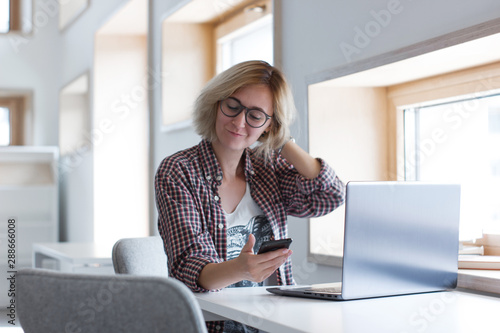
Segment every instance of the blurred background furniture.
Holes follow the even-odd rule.
[[[160,236],[149,236],[151,237],[129,238],[125,238],[116,242],[112,250],[112,257],[114,269],[117,274],[126,274],[168,277],[167,257],[164,250],[163,242]]]
[[[61,242],[57,243],[37,243],[33,244],[33,268],[43,268],[57,270],[62,272],[75,273],[104,274],[112,274],[114,273],[111,255],[112,246],[107,244],[85,243],[78,243]]]

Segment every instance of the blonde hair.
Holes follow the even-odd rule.
[[[217,139],[215,127],[219,102],[227,98],[243,87],[259,84],[264,84],[270,88],[273,98],[273,103],[274,111],[268,133],[262,136],[259,140],[261,144],[256,148],[256,153],[267,159],[269,158],[271,151],[280,147],[290,139],[290,126],[294,119],[296,114],[295,106],[291,90],[282,72],[274,67],[263,61],[247,61],[238,64],[217,75],[207,83],[201,92],[195,103],[193,119],[196,132],[203,138],[211,142]]]

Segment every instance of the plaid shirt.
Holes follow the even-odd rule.
[[[209,263],[219,263],[225,261],[227,253],[226,226],[225,216],[221,204],[218,189],[222,181],[222,171],[209,141],[203,140],[197,146],[184,150],[164,159],[157,171],[155,179],[156,202],[159,214],[158,227],[164,242],[168,259],[169,275],[181,281],[193,291],[198,292],[207,291],[198,285],[197,280],[204,266]],[[267,162],[253,154],[253,149],[247,148],[244,154],[245,163],[244,167],[246,180],[250,186],[251,196],[262,210],[271,224],[274,237],[278,239],[287,238],[287,215],[302,217],[315,217],[328,214],[343,203],[345,187],[330,167],[321,159],[321,171],[317,178],[310,180],[303,178],[292,165],[279,155],[273,155],[271,161]],[[290,257],[285,264],[277,271],[278,284],[294,284]]]

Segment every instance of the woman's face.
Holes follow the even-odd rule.
[[[216,124],[217,143],[226,149],[241,151],[255,143],[263,133],[268,131],[272,123],[272,119],[268,119],[266,123],[261,128],[254,128],[248,125],[245,119],[246,109],[235,117],[229,117],[223,114],[218,104]],[[259,84],[247,86],[240,89],[230,96],[239,101],[241,105],[249,109],[260,109],[270,116],[273,116],[273,97],[271,91],[268,86]]]

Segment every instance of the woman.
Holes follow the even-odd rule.
[[[234,66],[212,79],[202,91],[195,104],[194,123],[197,131],[203,139],[197,146],[179,152],[165,159],[158,168],[155,180],[156,197],[159,214],[159,231],[164,241],[168,259],[169,275],[185,283],[194,292],[216,290],[230,286],[262,285],[264,280],[273,278],[272,284],[293,284],[290,255],[292,250],[279,250],[257,255],[257,251],[263,240],[287,238],[287,215],[302,217],[322,216],[332,211],[344,202],[344,185],[324,161],[312,157],[291,140],[289,127],[294,117],[295,111],[292,95],[283,75],[279,70],[262,61],[248,61]]]

